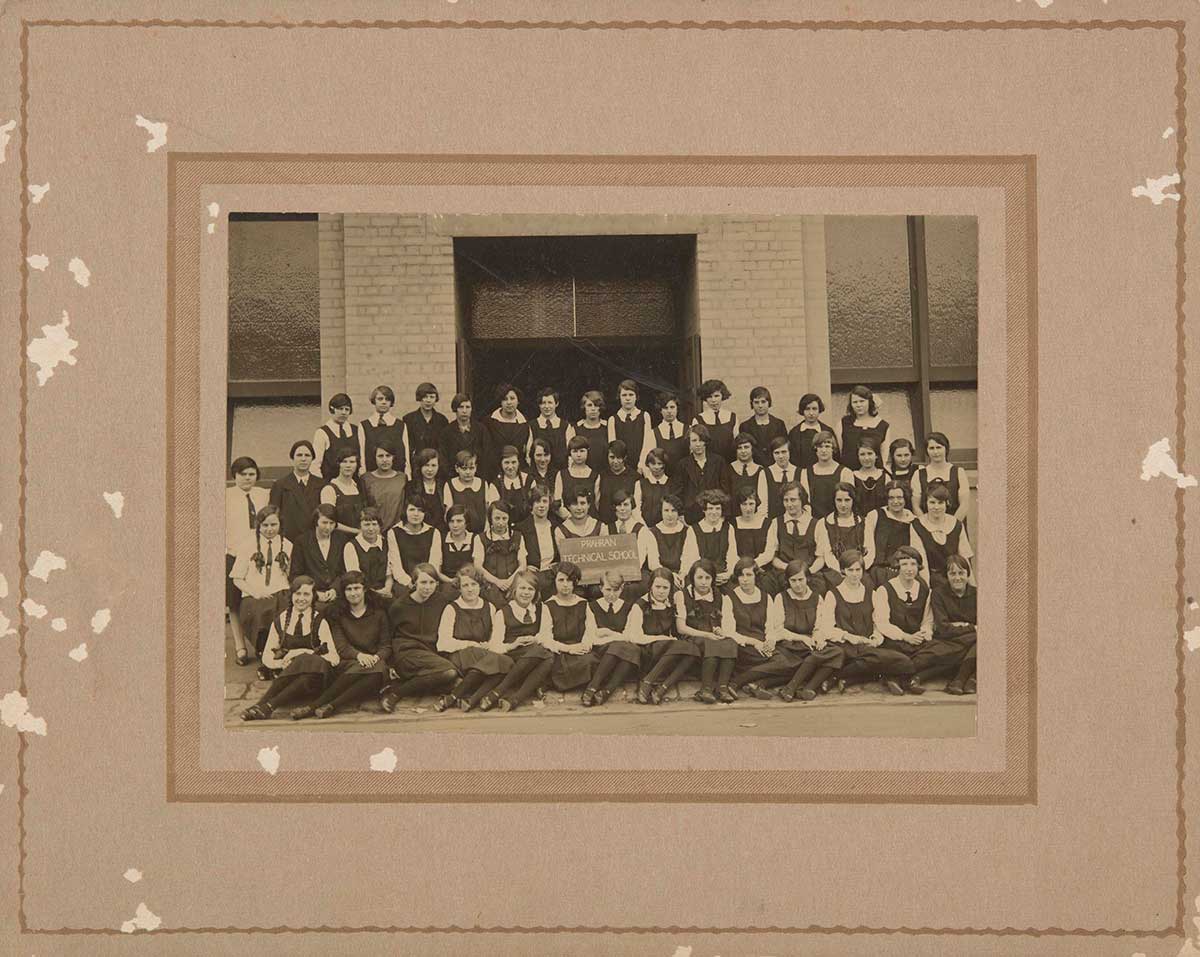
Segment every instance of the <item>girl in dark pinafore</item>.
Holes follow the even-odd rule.
[[[437,650],[454,664],[460,676],[456,685],[436,703],[435,709],[440,712],[457,705],[462,711],[471,711],[489,693],[498,686],[504,676],[513,669],[512,658],[495,650],[492,642],[496,611],[481,595],[482,576],[478,568],[468,563],[457,571],[457,597],[446,605],[440,624]]]
[[[597,656],[592,650],[596,629],[596,624],[587,600],[575,593],[583,573],[574,563],[564,561],[559,564],[555,577],[555,593],[544,604],[539,643],[554,653],[554,661],[549,674],[550,683],[557,691],[566,692],[587,684],[597,663]]]
[[[862,555],[865,543],[865,522],[855,509],[854,485],[840,482],[836,487],[834,498],[835,510],[817,524],[815,534],[817,552],[826,564],[822,573],[828,589],[840,583],[843,571],[839,566],[837,557],[850,548]],[[870,553],[869,547],[865,550]]]
[[[491,439],[489,445],[490,449],[501,450],[507,446],[514,448],[519,456],[519,468],[524,469],[528,463],[528,451],[532,436],[530,424],[519,410],[521,395],[518,389],[510,383],[503,383],[496,389],[497,407],[484,422]],[[498,476],[501,462],[497,459],[483,465],[487,479]]]
[[[638,675],[641,667],[644,647],[648,642],[643,633],[643,606],[640,602],[625,600],[622,596],[623,579],[618,572],[608,571],[602,577],[602,592],[600,598],[590,603],[590,610],[596,623],[595,646],[599,662],[581,700],[585,707],[601,705],[629,679]]]
[[[584,393],[581,399],[581,410],[583,418],[574,425],[576,437],[584,440],[588,446],[587,464],[597,476],[607,465],[608,424],[602,417],[605,407],[604,396],[598,391],[593,390]]]
[[[814,518],[820,519],[831,513],[834,507],[834,491],[839,483],[845,483],[853,487],[854,480],[852,472],[834,460],[835,443],[832,433],[820,433],[814,441],[816,460],[814,464],[802,470],[800,481],[808,496],[812,514]]]
[[[543,440],[550,455],[549,467],[554,473],[565,467],[567,460],[567,443],[574,434],[573,426],[565,419],[559,416],[560,394],[552,387],[545,387],[538,392],[537,398],[539,414],[530,424],[533,441]],[[539,480],[553,490],[553,477],[542,476]]]
[[[888,441],[889,423],[878,415],[878,403],[872,391],[866,386],[859,385],[852,388],[848,398],[846,414],[842,419],[842,464],[851,469],[857,468],[859,464],[857,451],[861,442],[865,438],[873,439],[876,449],[887,448]]]
[[[722,630],[735,644],[735,659],[730,663],[726,658],[720,661],[717,685],[719,700],[729,704],[738,698],[733,688],[732,673],[742,674],[765,661],[773,651],[777,630],[769,634],[767,629],[770,606],[770,600],[766,590],[758,586],[758,567],[753,559],[742,558],[736,563],[734,576],[737,586],[730,591],[723,612]]]
[[[517,572],[522,566],[521,533],[512,527],[508,506],[503,500],[489,504],[487,511],[488,527],[480,537],[483,551],[483,561],[480,571],[484,582],[483,589],[484,598],[496,607],[504,604]]]
[[[656,541],[661,565],[671,572],[674,578],[675,586],[681,588],[684,582],[683,567],[683,555],[689,548],[689,538],[692,533],[690,528],[683,520],[683,503],[676,494],[668,493],[663,497],[660,507],[663,519],[657,524],[649,528]],[[695,544],[693,540],[690,545],[691,551],[696,552]]]
[[[510,711],[532,698],[546,683],[554,663],[554,654],[537,641],[541,632],[544,607],[538,600],[538,579],[533,572],[527,569],[517,573],[508,603],[501,607],[495,617],[490,649],[511,658],[513,666],[496,687],[481,698],[478,709],[486,712],[498,706],[502,711]]]
[[[344,448],[336,456],[337,473],[321,491],[320,503],[333,505],[337,514],[338,530],[355,536],[360,531],[359,522],[362,510],[367,506],[367,500],[358,483],[357,474],[359,453],[356,449]]]

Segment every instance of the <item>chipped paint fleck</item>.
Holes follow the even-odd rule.
[[[141,871],[131,867],[123,875],[126,880],[131,883],[136,883],[142,880],[143,875]]]
[[[50,188],[49,182],[41,185],[32,184],[27,188],[31,195],[31,203],[36,204],[40,203]]]
[[[162,924],[161,918],[150,911],[144,902],[139,902],[134,918],[123,922],[120,929],[124,933],[132,933],[137,930],[154,931]]]
[[[151,135],[146,145],[146,153],[154,152],[166,144],[168,127],[166,123],[151,121],[139,114],[135,118],[135,126],[142,128]]]
[[[1175,133],[1175,129],[1173,126],[1169,126],[1162,132],[1162,139],[1167,139]]]
[[[21,732],[30,732],[43,736],[47,734],[47,726],[44,718],[36,717],[29,713],[27,699],[18,691],[11,691],[0,700],[0,722],[9,727],[14,727]]]
[[[1194,611],[1200,609],[1200,603],[1197,602],[1195,598],[1189,597],[1187,600],[1187,605],[1189,609]],[[4,597],[1,593],[0,597]]]
[[[1180,183],[1182,179],[1178,173],[1172,173],[1154,179],[1146,178],[1144,186],[1134,186],[1130,192],[1133,197],[1146,197],[1155,205],[1161,205],[1167,198],[1177,201],[1181,198],[1177,192],[1166,192],[1167,187]]]
[[[83,662],[88,656],[87,644],[85,642],[72,649],[68,653],[68,657],[77,662]]]
[[[9,620],[3,612],[0,612],[0,637],[5,637],[16,634],[16,630],[12,628]]]
[[[47,612],[46,607],[39,604],[31,598],[26,598],[22,603],[21,607],[25,614],[36,619],[40,619],[46,616]]]
[[[0,598],[4,598],[8,596],[8,584],[6,578],[3,574],[0,574]]]
[[[1200,646],[1200,626],[1196,626],[1184,632],[1184,636],[1189,651],[1196,651]]]
[[[112,511],[115,518],[121,519],[125,502],[124,496],[121,491],[115,491],[113,492],[103,492],[102,494],[104,499]]]
[[[1168,438],[1163,438],[1150,446],[1142,463],[1141,478],[1144,482],[1160,476],[1174,480],[1179,488],[1195,487],[1198,483],[1195,476],[1185,475],[1180,472],[1170,453],[1170,442]]]
[[[72,274],[77,284],[84,288],[90,286],[90,271],[82,259],[78,257],[73,257],[68,264],[68,268]]]
[[[65,618],[57,617],[51,621],[51,628],[56,631],[61,633],[66,631],[68,626]]]
[[[27,357],[38,366],[37,378],[39,386],[43,386],[53,376],[54,370],[60,362],[73,366],[78,362],[72,351],[80,344],[70,337],[67,331],[70,321],[67,313],[64,309],[61,321],[55,325],[42,326],[42,336],[31,341],[27,348]]]
[[[90,624],[94,634],[100,635],[108,626],[111,620],[111,613],[109,609],[105,608],[97,611],[92,617]]]
[[[16,125],[16,120],[10,120],[0,126],[0,165],[6,160],[6,147],[10,140],[11,131],[15,129]]]
[[[208,234],[215,234],[215,224],[210,222],[207,226],[207,230]]]
[[[392,747],[387,747],[381,751],[370,756],[370,770],[390,773],[394,772],[397,765],[397,756]]]
[[[672,957],[691,957],[692,951],[692,946],[678,945]]]
[[[269,748],[264,747],[260,749],[257,755],[257,760],[260,765],[268,774],[275,775],[279,769],[280,761],[280,757],[278,746],[273,746]]]
[[[29,573],[31,577],[37,578],[45,582],[53,571],[67,569],[67,563],[65,559],[48,550],[41,551]]]
[[[217,218],[219,214],[220,208],[219,204],[216,202],[210,202],[207,207],[207,211],[210,218]]]
[[[39,271],[43,271],[49,266],[50,260],[45,254],[34,254],[27,257],[26,261],[31,268]]]

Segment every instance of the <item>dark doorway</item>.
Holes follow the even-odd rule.
[[[528,417],[536,414],[536,392],[547,384],[561,392],[563,414],[578,419],[580,395],[593,388],[603,392],[610,411],[615,407],[617,383],[629,377],[640,384],[642,408],[654,408],[654,393],[663,389],[690,391],[699,360],[695,331],[695,235],[669,236],[499,237],[455,239],[455,263],[459,326],[458,386],[475,397],[475,408],[484,415],[496,407],[496,387],[510,381],[524,394],[522,409]]]

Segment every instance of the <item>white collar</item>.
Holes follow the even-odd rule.
[[[748,462],[742,462],[736,459],[731,464],[735,471],[748,477],[755,475],[761,470],[761,466],[752,461]]]
[[[419,535],[423,534],[431,528],[427,523],[423,523],[419,531],[411,533],[402,521],[393,527],[393,531],[403,532],[404,534],[413,535]]]
[[[343,423],[338,423],[333,419],[331,418],[324,423],[330,430],[340,435],[342,427],[346,427],[353,430],[355,426],[353,422],[349,420]]]
[[[552,428],[557,429],[561,423],[561,419],[558,415],[548,418],[539,414],[537,421],[540,427],[545,428]]]
[[[569,601],[563,601],[556,593],[547,598],[547,603],[553,603],[562,607],[573,607],[586,600],[577,593],[573,593]]]
[[[641,410],[635,406],[633,410],[627,412],[623,409],[618,409],[617,417],[626,422],[638,417],[642,414]]]
[[[313,610],[311,606],[298,616],[294,616],[291,608],[284,612],[283,618],[285,629],[289,623],[288,619],[291,617],[291,623],[293,630],[287,633],[293,636],[310,632],[313,614]]]
[[[528,479],[527,475],[519,472],[515,480],[501,474],[501,484],[506,488],[511,488],[518,489],[524,486]],[[516,481],[518,484],[514,486],[506,484],[512,481]]]
[[[360,531],[355,537],[355,539],[364,549],[369,550],[375,548],[383,549],[383,538],[382,534],[374,543],[368,543],[363,535]]]
[[[516,418],[511,420],[502,418],[499,407],[491,413],[491,419],[508,424],[525,424],[527,421],[519,409],[515,412]]]
[[[767,468],[772,476],[777,479],[783,479],[788,474],[781,467],[774,463]],[[791,470],[794,475],[797,466],[789,464],[790,465],[786,467]]]
[[[885,517],[893,521],[897,521],[905,523],[911,523],[917,516],[907,508],[903,509],[899,517],[893,515],[885,507],[877,510]]]
[[[802,522],[806,522],[811,520],[811,513],[803,509],[799,518],[793,518],[785,512],[782,514],[781,518],[784,522],[786,528],[786,523],[793,522],[798,525]]]
[[[682,437],[684,426],[680,420],[677,419],[670,422],[660,422],[659,427],[666,426],[666,437],[672,439],[678,438]]]
[[[909,589],[905,587],[903,582],[899,575],[889,579],[889,584],[891,584],[898,595],[908,595]],[[920,594],[920,585],[921,579],[918,577],[913,580],[911,587],[915,596]]]
[[[536,598],[527,606],[523,608],[515,599],[510,601],[508,605],[518,619],[522,619],[526,611],[530,612],[532,616],[536,616],[537,610],[537,602]]]
[[[664,473],[660,481],[656,481],[651,474],[648,473],[643,476],[644,480],[653,485],[665,485],[669,483],[669,477]]]
[[[761,512],[748,518],[739,515],[735,520],[737,527],[745,529],[752,529],[757,530],[762,528],[767,520],[766,515]],[[742,524],[747,522],[752,524]]]
[[[595,427],[589,426],[586,423],[586,419],[580,419],[575,427],[591,430],[593,431],[602,427],[607,427],[607,425],[603,419],[598,419]]]
[[[724,424],[732,421],[734,414],[731,410],[723,409],[714,416],[712,409],[704,408],[697,417],[697,418],[706,424]],[[709,417],[713,417],[711,422]]]
[[[597,600],[598,606],[614,613],[619,612],[625,606],[626,602],[624,598],[619,598],[609,607],[609,600],[602,597]]]
[[[824,431],[824,426],[819,421],[813,425],[809,425],[803,418],[798,425],[797,428],[802,431]]]
[[[719,525],[714,527],[710,527],[707,522],[707,518],[702,518],[697,522],[697,526],[707,532],[715,532],[724,527],[725,523],[724,519],[721,520]]]
[[[740,602],[744,604],[751,603],[758,603],[762,598],[762,593],[757,584],[752,594],[746,595],[740,587],[734,588],[731,594],[737,597]]]
[[[681,520],[677,523],[677,527],[674,529],[668,529],[661,520],[655,527],[655,528],[667,534],[677,534],[682,531],[686,531],[688,527],[686,523]]]
[[[476,598],[476,603],[471,605],[464,604],[464,601],[461,595],[452,602],[459,608],[463,610],[478,610],[482,607],[486,607],[486,602],[480,593]]]
[[[383,425],[391,426],[396,424],[398,420],[394,413],[390,411],[382,416],[376,412],[370,417],[373,427],[379,427]],[[389,416],[391,418],[391,422],[386,421]]]
[[[459,476],[455,475],[450,481],[460,491],[479,491],[482,485],[482,479],[477,475],[474,477],[469,485],[463,482]]]

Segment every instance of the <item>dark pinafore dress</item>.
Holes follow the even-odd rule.
[[[345,423],[351,432],[349,436],[343,437],[336,433],[327,425],[322,425],[321,430],[325,432],[328,442],[328,446],[322,457],[320,464],[321,476],[326,483],[339,474],[337,459],[338,454],[343,448],[353,451],[357,457],[359,453],[359,441],[358,426],[351,423]],[[366,470],[375,468],[373,462]]]
[[[575,424],[575,434],[588,442],[588,450],[587,465],[597,474],[606,469],[608,462],[607,456],[608,436],[607,422],[601,420],[595,428],[590,427],[582,420]]]
[[[913,476],[917,473],[918,469],[911,465],[902,472],[898,470],[891,472],[893,480],[898,482],[903,486],[905,497],[905,505],[910,511],[913,507],[912,496],[911,483]]]
[[[380,540],[377,547],[363,549],[356,536],[349,540],[358,558],[359,569],[366,579],[367,587],[371,589],[379,589],[383,587],[387,578],[387,548],[385,540]]]
[[[518,484],[514,487],[506,485],[507,479],[501,475],[495,484],[500,500],[505,503],[509,510],[510,520],[510,525],[515,525],[525,519],[530,513],[528,494],[529,481],[525,473],[521,473],[517,480]]]
[[[532,464],[530,470],[526,475],[524,491],[525,511],[526,518],[530,513],[531,490],[536,486],[543,486],[551,498],[551,508],[548,517],[553,522],[555,518],[556,508],[554,499],[556,480],[560,471],[553,462],[545,475],[540,475]]]
[[[660,522],[662,517],[662,501],[669,489],[669,481],[658,484],[650,482],[646,477],[638,478],[637,486],[640,499],[640,514],[648,527],[652,528]]]
[[[418,501],[424,509],[425,513],[424,520],[426,524],[445,532],[447,527],[445,516],[444,496],[445,482],[439,479],[435,481],[435,489],[432,493],[425,489],[424,477],[420,475],[418,470],[418,477],[406,485],[405,492],[406,498]],[[402,509],[401,518],[405,516]]]
[[[886,487],[891,480],[889,473],[885,470],[881,470],[879,477],[864,479],[855,473],[854,480],[856,492],[856,512],[864,517],[872,510],[884,508],[887,504]]]
[[[627,469],[635,472],[641,460],[644,449],[646,426],[650,419],[645,411],[639,410],[638,414],[628,420],[623,420],[619,412],[613,416],[613,430],[616,439],[623,442],[627,448]]]
[[[723,521],[719,529],[714,532],[705,531],[698,523],[691,527],[695,538],[700,558],[708,559],[714,563],[718,574],[733,571],[726,567],[730,525],[729,521]]]
[[[675,532],[667,532],[655,526],[651,526],[650,530],[656,539],[661,565],[676,574],[681,574],[682,555],[689,526],[681,522],[679,530]]]
[[[474,547],[478,536],[468,531],[463,542],[455,542],[449,535],[443,536],[442,547],[442,573],[452,579],[456,578],[460,569],[466,565],[473,563]]]
[[[711,441],[708,447],[708,454],[719,456],[726,462],[731,462],[735,461],[734,448],[734,440],[737,428],[737,417],[735,413],[731,413],[727,422],[717,421],[711,424],[702,416],[697,416],[694,424],[703,424],[709,433]]]
[[[335,506],[336,520],[340,525],[344,525],[354,528],[359,528],[362,510],[367,504],[365,496],[359,491],[352,493],[346,493],[335,483],[330,482],[328,486],[333,489],[335,496]]]
[[[423,532],[415,535],[408,532],[401,526],[396,526],[390,531],[394,538],[404,572],[411,578],[417,565],[429,561],[433,538],[435,530],[430,526],[426,526]]]
[[[688,431],[687,427],[682,427],[678,438],[667,438],[661,424],[653,429],[656,446],[664,451],[666,460],[666,472],[668,476],[674,475],[679,462],[689,454]]]
[[[791,482],[798,481],[799,473],[795,466],[789,466],[784,472],[784,478],[778,482],[775,478],[771,467],[766,468],[767,502],[767,513],[769,518],[773,519],[785,513],[782,500],[782,487]]]
[[[859,468],[858,447],[863,438],[872,438],[881,456],[887,453],[882,447],[882,443],[889,429],[889,423],[881,418],[876,425],[869,427],[854,425],[854,415],[846,415],[841,419],[842,436],[841,463],[852,471]]]
[[[587,684],[598,661],[598,657],[593,650],[582,654],[553,653],[554,661],[549,680],[557,691],[564,692]],[[582,600],[570,606],[564,606],[552,600],[544,604],[544,613],[551,615],[553,639],[563,644],[580,644],[583,640],[586,628],[587,600]]]
[[[577,477],[571,474],[569,469],[564,469],[560,474],[562,489],[562,495],[561,504],[569,509],[569,504],[575,500],[575,496],[581,492],[587,492],[591,501],[589,513],[593,517],[597,517],[596,486],[596,469],[589,470],[589,475],[584,478]]]
[[[607,601],[602,600],[591,602],[591,609],[597,628],[608,628],[619,633],[625,633],[629,615],[633,607],[633,602],[623,600],[621,608],[614,612],[607,611]],[[612,656],[635,665],[641,665],[642,646],[631,641],[613,640],[596,646],[597,657]]]
[[[276,617],[274,626],[280,638],[279,656],[282,657],[291,651],[302,649],[311,653],[295,657],[282,671],[280,677],[307,674],[315,674],[326,676],[331,672],[333,666],[321,655],[325,649],[319,639],[319,631],[323,616],[317,612],[311,613],[310,630],[307,634],[289,634],[284,627],[287,623],[298,629],[299,625],[299,616],[295,616],[296,620],[289,622],[289,611],[285,611]]]
[[[921,518],[916,518],[912,523],[911,527],[917,534],[923,544],[928,561],[930,578],[936,577],[942,581],[946,580],[947,560],[949,556],[958,552],[963,526],[958,520],[953,520],[950,530],[939,536],[925,526]]]
[[[781,638],[777,641],[771,662],[781,670],[792,671],[800,667],[812,652],[813,634],[821,595],[810,587],[809,595],[803,599],[794,598],[789,589],[780,594],[784,616],[784,628],[787,633],[798,637]]]
[[[487,417],[484,421],[492,440],[492,452],[495,457],[492,466],[495,473],[499,473],[499,453],[504,446],[510,445],[517,449],[521,471],[527,466],[527,449],[532,435],[530,423],[519,412],[514,420],[499,419],[496,413]]]
[[[837,523],[835,515],[832,514],[823,519],[825,531],[828,537],[831,552],[834,558],[840,562],[843,552],[850,549],[864,550],[865,536],[865,524],[862,518],[855,514],[853,526],[843,526]],[[828,566],[820,571],[831,588],[840,583],[844,577],[842,573]]]
[[[460,489],[456,487],[457,480],[452,480],[448,483],[453,505],[462,505],[467,511],[467,523],[469,530],[477,534],[482,533],[486,526],[486,495],[487,483],[477,477],[474,481],[479,483],[479,489]]]
[[[769,521],[764,520],[760,528],[749,527],[743,528],[735,520],[734,530],[736,545],[739,558],[757,559],[765,548],[770,528]]]
[[[505,604],[500,610],[503,617],[505,642],[511,642],[519,638],[536,637],[540,631],[544,605],[534,601],[527,610],[532,612],[532,621],[526,622],[516,616],[511,604]],[[529,658],[539,660],[548,660],[554,657],[553,652],[535,642],[508,648],[503,655],[514,662],[523,658]]]
[[[817,462],[816,453],[812,441],[823,431],[835,436],[836,443],[836,434],[834,429],[820,421],[817,429],[807,429],[798,424],[791,429],[788,434],[791,462],[799,470],[805,470]]]
[[[447,655],[461,676],[472,670],[491,676],[507,674],[514,664],[509,656],[494,652],[485,647],[491,637],[493,608],[486,602],[478,609],[464,608],[458,601],[454,601],[455,615],[453,637],[460,641],[471,642],[479,646],[460,650]]]
[[[647,672],[672,646],[679,644],[679,639],[675,637],[676,632],[675,608],[669,599],[666,608],[653,608],[651,597],[647,594],[637,602],[641,610],[643,622],[642,630],[644,635],[662,635],[673,636],[670,640],[664,639],[642,646],[642,658],[643,672]]]
[[[939,486],[945,487],[950,496],[947,505],[947,515],[954,516],[960,506],[960,493],[962,484],[965,480],[965,474],[959,466],[951,465],[949,481],[939,478],[930,478],[926,467],[922,467],[917,470],[919,489],[918,494],[920,511],[928,512],[928,493],[931,488]]]
[[[876,523],[874,531],[874,560],[871,570],[871,583],[877,588],[893,576],[894,570],[891,558],[899,547],[909,545],[912,525],[909,521],[902,521],[891,518],[885,507],[876,510]]]
[[[902,675],[913,673],[913,665],[907,655],[889,648],[872,646],[863,642],[858,643],[840,642],[840,647],[844,656],[843,675],[852,670],[861,675],[881,674]],[[873,632],[873,594],[870,588],[864,586],[864,599],[859,602],[849,602],[836,587],[833,592],[835,602],[834,623],[837,628],[862,638],[869,637]]]
[[[360,425],[363,433],[363,452],[365,463],[361,463],[367,472],[377,469],[375,453],[378,445],[386,441],[394,454],[394,468],[403,472],[407,458],[403,441],[404,423],[399,417],[392,425],[373,426],[369,418],[363,420]]]
[[[697,630],[710,632],[721,627],[724,597],[714,586],[711,599],[699,599],[690,587],[686,587],[683,592],[686,615],[685,620],[688,627]],[[673,647],[665,653],[664,657],[682,654],[694,657],[736,657],[736,644],[730,639],[686,638],[682,636],[677,642],[679,649]],[[729,653],[720,653],[727,643],[730,647]],[[682,647],[686,644],[692,644],[692,651],[687,651]]]
[[[841,479],[842,470],[839,466],[834,472],[828,475],[821,475],[815,472],[815,466],[810,466],[805,470],[810,498],[810,507],[813,517],[819,519],[823,518],[834,511],[834,498],[837,485]]]
[[[495,539],[485,532],[481,537],[484,547],[484,555],[483,564],[485,569],[496,578],[503,580],[512,576],[519,566],[519,550],[521,542],[521,533],[513,528],[506,539]],[[485,586],[486,596],[496,605],[504,604],[508,600],[497,587],[488,582]]]
[[[749,602],[743,600],[743,594],[740,589],[734,589],[729,598],[736,629],[738,634],[765,641],[768,611],[769,597],[765,589],[758,588],[759,601]],[[736,666],[739,671],[751,668],[767,660],[767,655],[758,647],[734,643],[735,649]]]
[[[569,424],[566,419],[559,417],[559,423],[558,427],[548,424],[543,427],[540,423],[540,415],[529,421],[531,433],[534,440],[540,438],[545,440],[549,444],[551,452],[551,470],[557,470],[565,468],[568,458],[566,431]],[[553,482],[549,486],[553,491]]]
[[[786,565],[794,561],[803,561],[810,570],[816,559],[816,548],[815,533],[818,522],[805,512],[800,519],[789,519],[786,514],[776,519],[777,548],[775,557]],[[768,588],[775,594],[783,593],[788,587],[786,571],[771,567],[767,575]],[[826,587],[824,579],[818,574],[809,574],[810,587],[822,594]],[[789,523],[795,521],[797,530],[794,534],[789,531]],[[806,526],[803,531],[799,531],[801,524]]]
[[[916,578],[916,595],[912,602],[908,602],[896,590],[890,580],[883,585],[886,592],[889,609],[889,621],[905,632],[911,634],[918,631],[924,617],[925,610],[931,596],[930,588],[922,579]],[[911,656],[920,647],[886,637],[880,646]]]
[[[605,523],[612,524],[616,520],[614,502],[614,498],[619,491],[627,493],[632,497],[638,478],[638,473],[627,467],[623,473],[617,474],[606,468],[601,471],[598,484],[597,499],[597,516]]]

